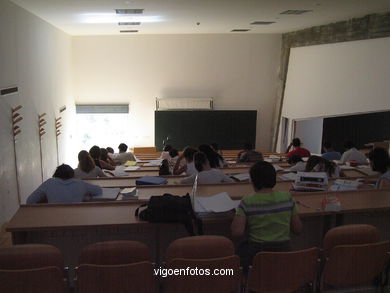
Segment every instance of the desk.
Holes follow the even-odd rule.
[[[12,233],[13,244],[34,243],[44,243],[51,244],[59,248],[64,255],[65,265],[72,267],[76,266],[78,256],[84,246],[100,241],[117,240],[136,240],[145,243],[151,250],[153,259],[158,262],[163,260],[165,251],[171,241],[187,235],[183,226],[179,224],[152,224],[141,221],[133,215],[140,201],[129,202],[82,203],[74,204],[48,204],[25,206],[21,206],[7,226],[5,230]],[[323,234],[324,216],[341,215],[353,215],[348,219],[348,223],[370,223],[367,217],[377,216],[374,212],[378,212],[378,216],[374,220],[385,228],[380,228],[382,238],[389,237],[390,201],[390,188],[389,190],[349,191],[339,193],[342,205],[342,211],[336,213],[321,211],[321,202],[325,192],[313,193],[299,193],[293,195],[295,199],[310,207],[299,206],[299,213],[302,217],[304,228],[303,235],[292,238],[292,246],[295,250],[321,245]],[[230,235],[229,229],[231,218],[224,221],[206,223],[204,229],[205,233],[228,236]]]

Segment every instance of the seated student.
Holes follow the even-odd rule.
[[[102,190],[101,187],[87,183],[81,180],[74,178],[74,170],[68,165],[63,164],[58,166],[52,178],[48,179],[37,188],[27,199],[27,204],[33,204],[41,202],[56,203],[61,203],[82,202],[86,196],[97,196],[102,194]]]
[[[87,151],[83,150],[79,152],[78,157],[79,162],[78,166],[74,171],[74,177],[76,178],[83,179],[101,177],[107,177],[101,169],[97,166],[95,164],[93,160]]]
[[[288,162],[291,166],[292,165],[289,170],[289,171],[294,172],[304,172],[306,168],[306,164],[299,155],[293,155],[288,158]]]
[[[206,155],[212,169],[213,168],[221,168],[227,165],[227,164],[221,155],[216,152],[210,145],[206,144],[203,144],[198,147],[199,151],[204,153]]]
[[[94,162],[96,166],[102,169],[102,167],[100,163],[100,154],[101,152],[99,147],[95,145],[94,146],[90,148],[89,153]]]
[[[301,142],[299,138],[294,138],[288,147],[286,151],[286,156],[289,157],[296,154],[303,158],[306,157],[310,157],[310,151],[306,149],[301,147]],[[294,148],[291,152],[290,149],[293,147]]]
[[[351,141],[346,141],[344,144],[344,146],[346,150],[342,155],[342,156],[339,163],[344,164],[348,162],[354,161],[358,164],[365,164],[367,163],[367,159],[365,155],[357,150],[355,147],[354,143]]]
[[[289,192],[274,191],[272,188],[276,185],[276,173],[274,167],[270,163],[263,161],[259,161],[252,166],[250,170],[250,176],[255,193],[244,197],[236,211],[236,214],[231,225],[232,236],[237,237],[243,236],[247,227],[249,234],[249,239],[241,244],[237,249],[237,253],[240,257],[244,272],[247,272],[248,268],[257,252],[264,251],[290,251],[290,231],[296,234],[300,233],[302,229],[302,225],[294,202]]]
[[[103,148],[101,148],[100,151],[100,162],[99,160],[102,169],[113,170],[115,170],[116,167],[114,161],[108,156],[108,152],[107,149]]]
[[[171,174],[173,173],[174,166],[175,166],[177,161],[179,157],[179,153],[176,149],[172,148],[169,152],[169,158],[167,160],[169,165],[169,169]]]
[[[222,150],[220,150],[218,145],[217,143],[213,143],[209,146],[213,147],[211,148],[220,155],[223,156],[223,154]]]
[[[114,152],[113,148],[109,147],[106,148],[106,149],[109,155],[115,154],[114,153]]]
[[[253,145],[250,143],[245,143],[243,147],[243,150],[238,153],[237,156],[236,161],[237,163],[242,162],[252,162],[261,161],[263,160],[263,156],[261,152],[259,152],[255,151]]]
[[[183,173],[184,173],[189,176],[190,176],[197,173],[193,159],[194,154],[198,151],[194,148],[192,147],[188,146],[184,148],[182,155],[179,156],[173,169],[173,175],[179,175]]]
[[[368,155],[369,160],[373,171],[380,172],[381,174],[380,178],[375,182],[376,186],[377,189],[388,188],[390,188],[390,161],[389,154],[387,150],[382,148],[374,148]]]
[[[119,152],[120,153],[112,155],[112,158],[116,164],[121,165],[127,162],[128,161],[136,161],[136,159],[132,152],[127,152],[128,147],[126,144],[122,143],[118,146]]]
[[[234,182],[232,178],[229,177],[220,170],[215,168],[211,168],[208,160],[206,155],[202,152],[198,152],[194,154],[194,160],[195,166],[199,174],[194,174],[181,180],[181,184],[190,184],[194,183],[196,176],[198,176],[198,184],[215,184],[225,182]]]
[[[341,154],[338,152],[333,150],[331,142],[327,141],[323,144],[324,153],[322,155],[323,158],[329,160],[340,160],[341,158]]]
[[[162,152],[160,156],[160,159],[164,160],[164,159],[168,160],[170,159],[169,152],[172,148],[172,146],[170,145],[165,145]]]
[[[328,177],[331,178],[336,178],[340,177],[341,173],[340,169],[334,162],[330,161],[318,156],[312,155],[314,156],[310,156],[306,164],[305,172],[323,172],[327,173]]]

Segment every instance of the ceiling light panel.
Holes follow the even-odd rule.
[[[117,15],[118,14],[122,15],[135,14],[142,14],[144,10],[145,9],[115,9]]]
[[[118,25],[130,25],[128,26],[135,25],[139,25],[142,23],[140,22],[119,22]]]
[[[120,33],[136,33],[139,31],[137,30],[120,30]]]
[[[255,21],[249,24],[254,25],[268,25],[276,22],[270,21]]]
[[[231,32],[246,32],[251,30],[249,29],[235,29],[231,30]]]
[[[282,12],[279,14],[292,15],[299,15],[305,13],[311,12],[314,10],[287,10]]]

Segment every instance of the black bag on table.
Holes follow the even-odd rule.
[[[185,225],[186,229],[190,235],[195,235],[193,225],[193,220],[195,220],[197,224],[198,230],[198,234],[203,234],[201,224],[196,218],[192,207],[191,200],[189,194],[187,194],[184,196],[179,196],[168,194],[164,194],[161,196],[152,196],[149,201],[150,202],[144,204],[137,208],[134,215],[138,217],[142,220],[154,223],[162,222],[163,223],[181,223]],[[147,208],[139,212],[139,208],[147,206]]]

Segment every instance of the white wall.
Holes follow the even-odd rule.
[[[302,120],[296,121],[295,128],[295,135],[293,136],[300,138],[302,143],[302,146],[307,149],[314,154],[321,154],[322,144],[323,122],[322,117],[317,119]]]
[[[133,145],[154,146],[154,120],[155,98],[214,97],[214,108],[218,110],[258,110],[257,139],[257,148],[268,150],[270,146],[270,134],[276,91],[277,70],[279,65],[281,39],[280,35],[153,35],[149,36],[103,36],[73,37],[75,99],[77,103],[130,103],[131,124],[129,126],[134,134]]]
[[[291,49],[282,116],[290,118],[299,118],[320,117],[389,110],[390,106],[390,100],[389,96],[390,88],[390,38],[381,38],[377,39],[365,40],[295,48]]]
[[[22,130],[16,142],[17,167],[20,175],[21,200],[23,204],[26,198],[41,182],[38,129],[37,115],[46,112],[46,134],[42,140],[44,180],[51,176],[57,164],[55,142],[54,118],[59,116],[59,107],[66,105],[67,109],[62,115],[63,133],[60,139],[60,162],[65,162],[69,159],[63,154],[69,143],[70,133],[70,124],[74,102],[72,94],[71,81],[71,38],[64,33],[12,3],[5,0],[0,0],[0,73],[0,89],[14,85],[19,86],[19,94],[0,97],[0,206],[0,225],[9,220],[19,206],[17,193],[11,118],[11,109],[19,104],[23,106],[20,112],[24,119],[19,124]]]

